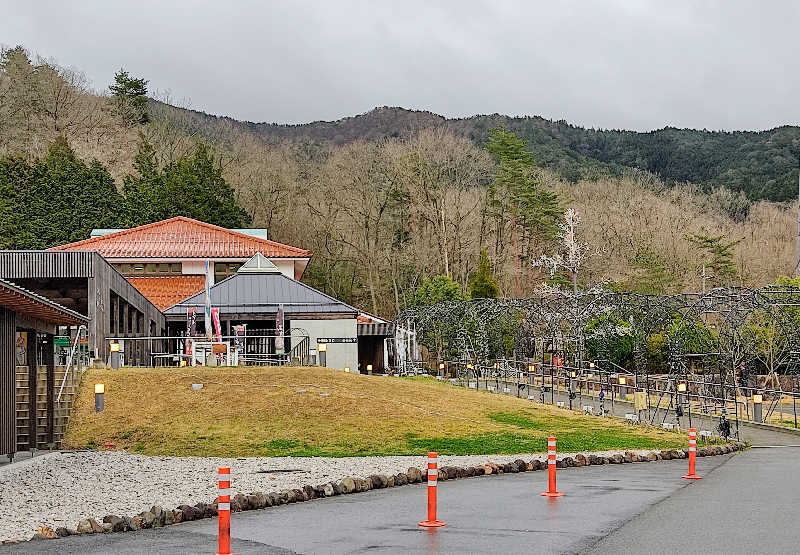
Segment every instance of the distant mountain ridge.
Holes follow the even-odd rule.
[[[196,119],[223,120],[235,126],[242,126],[268,141],[305,139],[341,144],[357,140],[376,140],[388,137],[402,137],[426,127],[444,126],[482,146],[487,139],[489,129],[502,126],[526,139],[539,165],[553,170],[570,181],[606,175],[619,175],[627,168],[637,168],[654,173],[668,183],[692,182],[709,190],[720,186],[743,191],[752,200],[788,201],[797,197],[800,153],[800,126],[784,126],[764,131],[705,131],[670,127],[648,132],[588,129],[570,124],[563,120],[553,121],[537,116],[513,117],[496,114],[451,119],[426,111],[417,111],[396,107],[380,107],[363,114],[334,121],[320,121],[301,124],[251,123],[194,112]]]

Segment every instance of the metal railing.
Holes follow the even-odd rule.
[[[488,364],[476,364],[459,361],[410,361],[396,370],[403,374],[427,374],[449,379],[458,385],[471,388],[510,394],[556,405],[556,396],[565,397],[564,405],[580,409],[586,399],[597,401],[603,391],[603,402],[610,404],[612,415],[616,404],[622,403],[643,417],[652,425],[663,425],[673,415],[676,421],[685,417],[691,426],[697,417],[718,418],[721,426],[727,421],[731,426],[730,435],[738,437],[739,424],[749,422],[762,422],[798,429],[798,399],[800,391],[793,389],[745,386],[725,381],[717,375],[689,374],[679,378],[663,374],[637,374],[607,361],[592,361],[593,367],[578,367],[525,360],[501,359]],[[754,395],[761,395],[763,400],[761,420],[754,420]],[[638,409],[636,401],[636,393],[640,394]]]
[[[80,356],[78,352],[80,341],[87,332],[87,328],[84,324],[78,327],[68,358],[64,374],[61,382],[57,396],[56,403],[60,403],[67,380],[74,367],[77,366]]]
[[[310,336],[295,334],[289,335],[266,335],[224,336],[211,340],[215,342],[227,342],[233,347],[240,341],[239,362],[251,365],[286,365],[298,361],[302,364],[310,364]],[[181,360],[191,360],[191,356],[186,354],[186,340],[190,339],[195,342],[209,342],[206,337],[190,337],[181,335],[179,336],[128,337],[106,337],[107,342],[121,342],[126,346],[123,352],[128,350],[128,345],[145,345],[149,353],[149,366],[165,365],[165,361],[179,364]],[[132,357],[125,356],[125,365],[129,367]],[[287,343],[291,348],[285,350]],[[133,352],[140,351],[134,347]],[[140,363],[135,365],[144,366]]]

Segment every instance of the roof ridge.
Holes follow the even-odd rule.
[[[182,215],[138,226],[109,234],[85,239],[69,243],[48,248],[46,250],[50,251],[65,250],[69,247],[74,247],[80,245],[97,242],[100,242],[105,239],[116,238],[129,234],[135,231],[141,231],[144,229],[149,229],[160,225],[164,225],[175,220],[184,218]]]

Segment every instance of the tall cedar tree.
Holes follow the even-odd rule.
[[[486,249],[482,249],[477,271],[471,277],[469,283],[470,298],[474,299],[483,298],[496,298],[499,291],[498,285],[491,268]]]
[[[87,238],[92,228],[117,226],[124,204],[108,171],[96,159],[87,165],[77,157],[64,138],[60,137],[50,145],[46,157],[31,163],[16,157],[6,157],[0,160],[0,213],[2,217],[0,224],[0,239],[4,248],[27,249],[42,249],[61,244]]]
[[[504,245],[512,245],[515,266],[513,294],[518,295],[523,292],[521,280],[528,265],[535,257],[537,246],[555,236],[562,211],[561,203],[558,195],[542,186],[534,168],[534,157],[526,148],[525,141],[502,129],[492,129],[486,148],[497,160],[499,166],[495,180],[489,185],[486,213],[495,223],[495,250],[502,265]],[[505,232],[510,222],[509,238]]]
[[[147,87],[148,81],[141,78],[132,78],[125,69],[120,69],[115,75],[115,83],[109,86],[113,98],[116,111],[127,125],[131,125],[144,124],[150,121],[149,115],[147,111]]]
[[[499,162],[499,170],[494,182],[489,186],[490,202],[495,211],[510,210],[516,220],[516,224],[535,238],[552,238],[557,232],[559,223],[563,210],[558,195],[542,186],[534,170],[535,161],[532,153],[526,149],[525,141],[512,132],[508,132],[503,129],[492,129],[486,148]]]
[[[175,216],[185,216],[228,228],[244,227],[251,222],[246,212],[238,206],[234,190],[225,182],[220,165],[206,145],[199,142],[192,156],[183,157],[159,170],[156,163],[154,150],[150,144],[143,140],[134,162],[136,174],[127,176],[124,181],[124,190],[127,206],[127,224],[132,227]]]

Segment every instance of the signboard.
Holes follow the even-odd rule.
[[[67,336],[57,336],[55,337],[54,338],[54,346],[61,347],[69,347],[71,346],[71,342],[69,337]]]
[[[358,341],[357,337],[351,338],[346,338],[342,337],[338,338],[334,337],[328,338],[318,338],[316,343],[357,343]]]
[[[237,350],[243,351],[244,347],[246,332],[246,324],[234,326],[234,341],[233,345]]]

